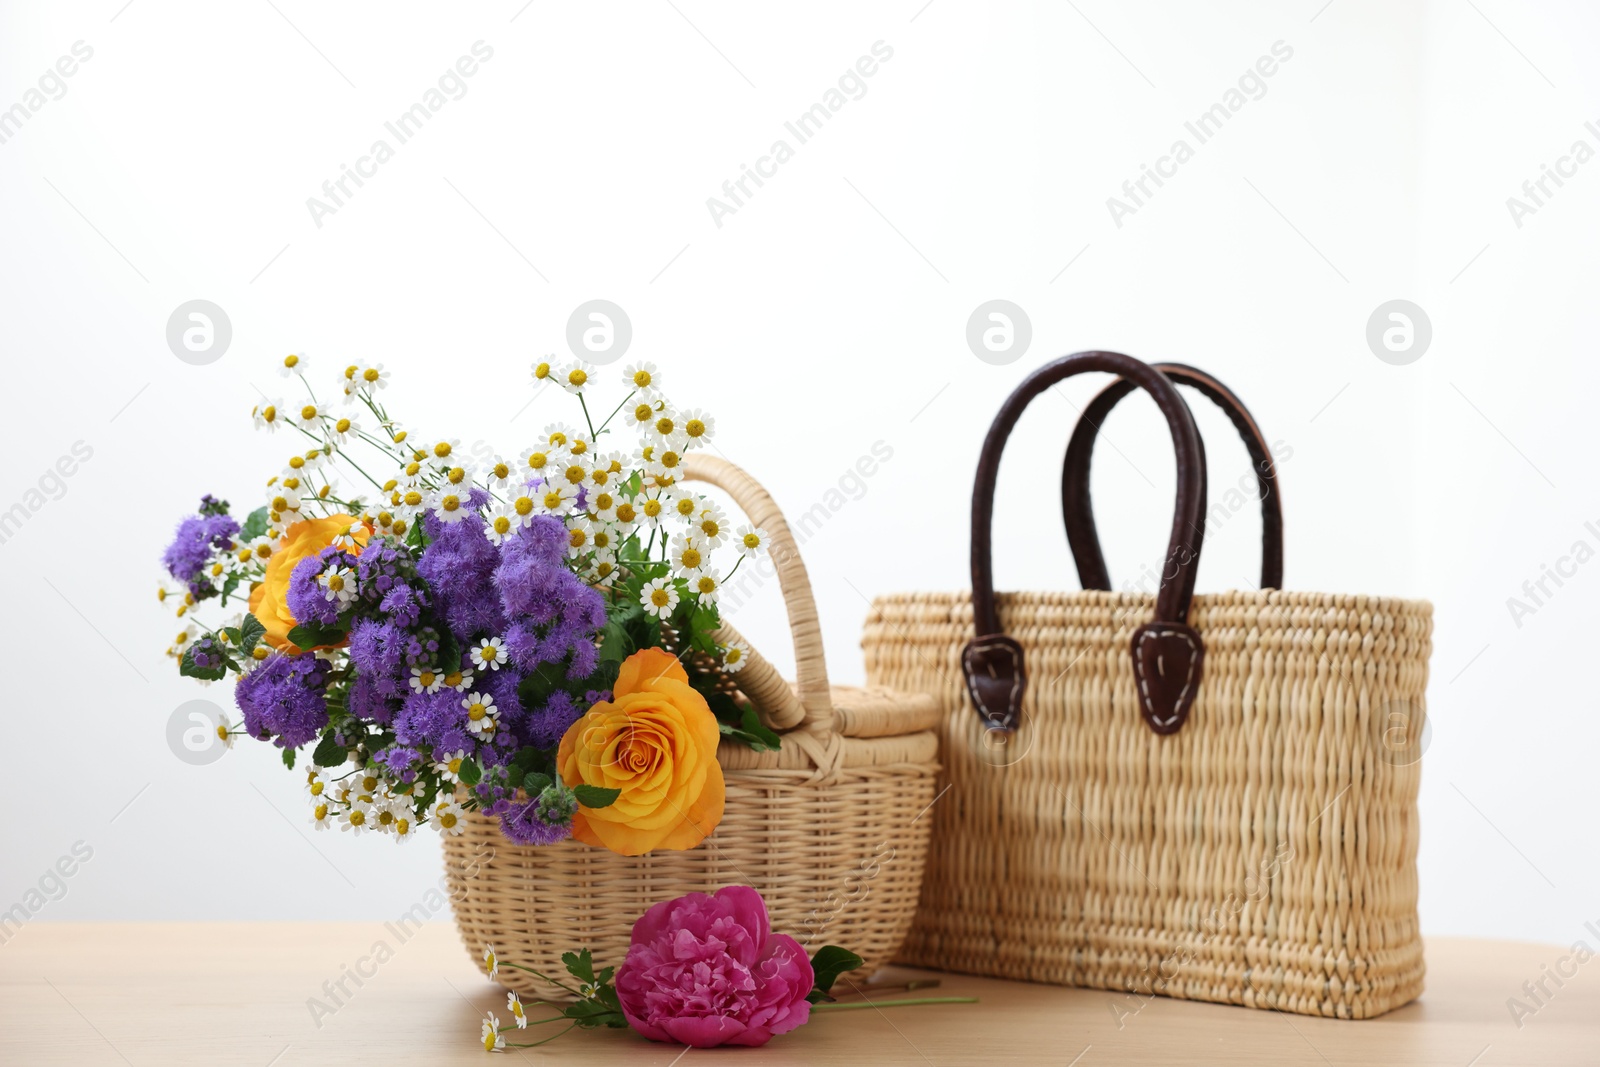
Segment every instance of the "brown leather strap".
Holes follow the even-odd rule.
[[[1100,428],[1114,407],[1135,390],[1136,384],[1126,380],[1112,383],[1086,406],[1069,444],[1063,468],[1062,505],[1068,539],[1084,589],[1110,590],[1112,586],[1097,534],[1090,494],[1089,475],[1093,450]],[[1174,382],[1194,388],[1220,407],[1228,415],[1244,441],[1256,472],[1262,511],[1263,547],[1260,583],[1262,589],[1281,589],[1283,570],[1283,517],[1274,461],[1264,435],[1238,396],[1217,379],[1193,367],[1177,363],[1152,364]]]
[[[991,524],[998,469],[1004,445],[1026,406],[1046,389],[1071,376],[1090,371],[1112,372],[1150,393],[1167,420],[1177,455],[1176,502],[1167,556],[1152,621],[1137,628],[1130,644],[1141,714],[1154,731],[1165,734],[1179,730],[1194,699],[1200,677],[1204,650],[1198,634],[1186,624],[1198,555],[1205,488],[1205,467],[1200,439],[1187,407],[1168,378],[1148,365],[1118,352],[1092,351],[1059,358],[1030,375],[1003,404],[984,440],[975,481],[972,508],[971,560],[975,637],[963,651],[963,668],[971,701],[989,729],[1011,733],[1019,726],[1027,679],[1023,647],[1001,629],[993,591]]]

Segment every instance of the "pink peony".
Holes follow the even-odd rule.
[[[710,896],[696,892],[654,906],[635,923],[628,955],[614,982],[629,1025],[649,1039],[706,1048],[725,1044],[757,1046],[808,1021],[814,973],[804,949],[790,936],[770,933],[768,913],[761,895],[747,886],[728,886]]]

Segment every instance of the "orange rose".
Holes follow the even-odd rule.
[[[300,651],[287,641],[287,635],[297,624],[287,605],[288,586],[293,569],[301,560],[317,554],[358,521],[355,516],[343,514],[302,520],[289,527],[266,567],[263,579],[252,591],[249,600],[249,611],[265,628],[264,641],[273,648]],[[367,530],[357,531],[357,542],[365,543]]]
[[[610,702],[599,702],[567,730],[558,749],[556,766],[567,786],[585,784],[622,791],[614,803],[602,809],[580,808],[573,820],[574,838],[631,857],[659,849],[688,849],[699,845],[721,820],[725,802],[725,782],[716,754],[721,729],[703,697],[691,687],[682,664],[668,652],[653,648],[634,653],[623,663]]]

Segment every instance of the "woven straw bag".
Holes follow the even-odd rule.
[[[920,909],[900,960],[937,968],[1128,992],[1112,1004],[1116,1014],[1133,1013],[1150,993],[1347,1019],[1377,1016],[1415,998],[1422,989],[1423,958],[1417,918],[1418,766],[1431,628],[1430,604],[1389,598],[1281,591],[1281,522],[1273,464],[1255,422],[1225,387],[1191,368],[1161,367],[1224,406],[1251,446],[1262,488],[1266,547],[1261,590],[1192,595],[1205,514],[1204,453],[1188,409],[1164,374],[1119,353],[1093,352],[1062,358],[1031,375],[1005,403],[984,443],[973,500],[972,594],[907,594],[877,600],[864,637],[869,682],[932,693],[942,702],[946,795],[933,809],[934,835]],[[1085,592],[992,593],[990,522],[1000,451],[1027,402],[1056,382],[1089,369],[1122,376],[1087,408],[1069,449],[1063,485],[1069,531]],[[1100,420],[1135,385],[1152,395],[1168,421],[1178,458],[1178,503],[1158,594],[1110,593],[1088,503],[1088,461]]]
[[[697,848],[627,857],[569,840],[545,847],[518,847],[500,835],[496,819],[469,815],[464,834],[445,838],[445,865],[461,939],[475,958],[491,943],[503,961],[530,967],[554,977],[565,973],[561,953],[588,946],[599,964],[620,964],[626,956],[633,922],[653,904],[693,891],[709,892],[728,884],[748,884],[763,893],[775,931],[791,934],[811,950],[837,943],[863,956],[866,974],[890,960],[909,928],[921,887],[931,818],[919,818],[934,798],[939,710],[932,696],[879,689],[830,688],[809,579],[786,522],[768,493],[740,469],[715,457],[691,456],[684,477],[719,486],[769,538],[770,555],[784,596],[795,645],[798,684],[792,687],[754,650],[737,677],[741,692],[784,741],[779,752],[758,752],[725,740],[717,751],[726,781],[726,812],[718,828]],[[558,1000],[564,993],[521,971],[502,969],[497,980],[525,995]],[[743,639],[726,624],[716,636],[721,643]]]

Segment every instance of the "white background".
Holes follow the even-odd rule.
[[[348,358],[383,360],[396,376],[389,407],[414,427],[515,451],[567,407],[549,395],[527,410],[529,360],[564,348],[567,315],[599,296],[629,311],[635,355],[663,365],[673,398],[717,414],[721,447],[797,514],[821,500],[878,440],[894,455],[807,544],[836,681],[859,681],[863,596],[966,586],[967,504],[978,442],[1004,395],[1046,358],[1096,346],[1201,365],[1234,386],[1292,455],[1283,465],[1289,588],[1427,597],[1437,609],[1422,806],[1422,917],[1426,932],[1573,941],[1600,911],[1593,829],[1597,562],[1516,626],[1506,604],[1600,520],[1592,469],[1598,162],[1586,166],[1519,229],[1505,203],[1600,118],[1592,56],[1598,15],[1576,4],[1442,3],[1016,4],[610,4],[342,5],[104,2],[5,6],[0,22],[0,108],[12,106],[80,39],[94,54],[0,149],[0,291],[6,383],[0,511],[18,501],[80,439],[94,456],[0,548],[7,804],[0,828],[0,910],[11,906],[79,839],[95,852],[35,920],[390,918],[438,880],[438,846],[313,834],[296,775],[252,742],[205,768],[176,760],[164,738],[169,715],[199,692],[160,655],[176,625],[153,596],[170,527],[207,490],[248,505],[289,446],[248,428],[258,389],[286,395],[271,366],[285,351],[308,351],[317,383]],[[1040,401],[1013,442],[1001,480],[999,575],[1002,586],[1073,588],[1054,479],[1076,409],[1101,383],[1081,379]],[[1094,485],[1113,575],[1126,580],[1161,555],[1171,503],[1170,449],[1147,401],[1131,401],[1109,422]],[[1105,204],[1281,39],[1294,56],[1145,206],[1115,226]],[[479,39],[494,57],[336,213],[314,223],[305,202],[356,158]],[[716,226],[707,203],[880,41],[894,56],[751,200]],[[198,297],[223,306],[235,333],[225,357],[203,368],[179,362],[164,340],[172,309]],[[1364,340],[1368,315],[1395,297],[1417,301],[1432,319],[1433,345],[1409,366],[1381,363]],[[967,316],[994,297],[1026,308],[1034,339],[1020,361],[992,367],[966,347]],[[1260,523],[1248,507],[1207,539],[1202,590],[1253,582]],[[791,663],[775,587],[735,618],[776,660]],[[1218,487],[1248,470],[1226,422],[1197,403]]]

